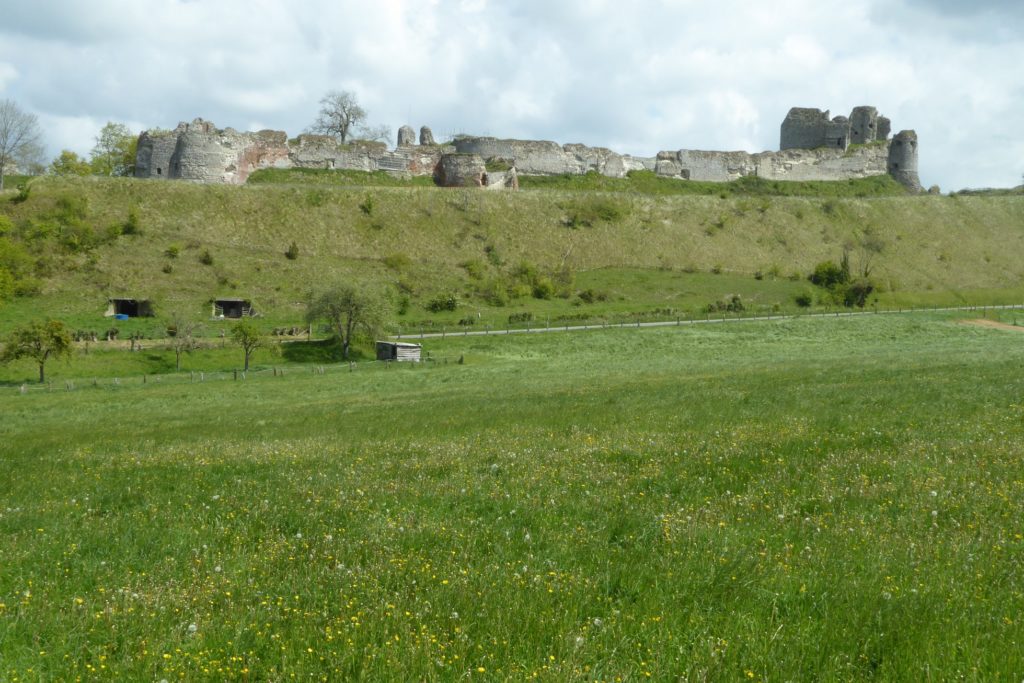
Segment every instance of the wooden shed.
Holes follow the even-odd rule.
[[[238,298],[221,298],[212,301],[212,310],[211,315],[215,318],[230,318],[235,319],[255,315],[255,312],[252,306],[251,301]]]
[[[404,361],[419,362],[421,359],[421,345],[417,344],[401,342],[381,341],[376,341],[376,354],[377,360],[386,361]]]

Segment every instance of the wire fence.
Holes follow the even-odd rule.
[[[484,325],[482,329],[470,326],[432,328],[422,327],[411,330],[401,330],[391,338],[398,340],[412,341],[435,338],[501,335],[625,328],[663,327],[702,324],[753,321],[772,321],[809,318],[851,317],[881,314],[898,314],[924,312],[945,312],[968,311],[980,312],[985,317],[989,311],[1024,309],[1024,304],[1008,304],[1004,305],[984,305],[953,307],[921,306],[886,308],[874,307],[858,310],[843,308],[821,312],[787,313],[769,313],[745,311],[706,313],[695,315],[680,314],[668,319],[659,320],[636,316],[612,318],[584,318],[568,320],[534,320],[497,326]]]
[[[435,356],[425,349],[419,362],[376,360],[323,364],[274,366],[243,370],[196,371],[137,375],[125,377],[104,377],[64,379],[42,383],[23,383],[13,388],[17,393],[66,392],[92,389],[115,390],[121,387],[147,385],[181,385],[231,381],[240,382],[299,376],[320,376],[389,371],[401,368],[419,370],[464,363],[464,355]],[[642,320],[609,322],[604,320],[558,324],[526,322],[499,328],[445,330],[427,332],[425,328],[412,334],[407,331],[392,338],[408,341],[466,337],[565,332],[606,329],[636,329],[735,322],[772,321],[812,318],[828,318],[928,312],[975,312],[986,318],[990,311],[1024,310],[1024,304],[951,307],[909,307],[860,310],[838,309],[834,311],[796,314],[765,314],[738,312],[724,315],[680,316],[672,320]]]

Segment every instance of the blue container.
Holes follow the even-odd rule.
[[[129,316],[126,314],[115,314],[114,317],[115,320],[128,320]]]

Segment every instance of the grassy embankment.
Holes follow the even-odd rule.
[[[631,179],[579,178],[527,179],[519,193],[490,193],[395,185],[398,181],[369,174],[268,174],[265,182],[243,187],[217,187],[127,179],[36,180],[22,202],[12,190],[0,199],[0,221],[6,220],[6,243],[22,249],[27,292],[0,308],[0,332],[34,317],[51,316],[66,320],[73,329],[104,331],[111,323],[101,317],[109,296],[151,298],[160,316],[176,312],[207,319],[212,297],[248,297],[265,316],[259,323],[266,327],[302,324],[304,298],[310,288],[332,280],[359,280],[390,289],[399,327],[504,325],[513,314],[554,322],[583,318],[612,320],[696,315],[707,305],[738,293],[748,311],[796,310],[795,296],[810,291],[820,304],[826,297],[802,279],[820,260],[838,260],[846,247],[855,275],[868,266],[880,289],[872,298],[881,306],[951,303],[1019,303],[1024,297],[1024,270],[1017,255],[1024,252],[1024,200],[1018,196],[904,196],[888,179],[835,183],[771,183],[753,180],[728,184],[670,182],[642,174]],[[142,320],[119,326],[123,334],[162,335],[163,322]],[[430,312],[429,303],[454,294],[460,303],[454,311]],[[209,323],[203,334],[216,337],[224,324]],[[284,254],[294,240],[299,257],[290,261]],[[120,234],[129,223],[136,234]]]
[[[467,358],[456,364],[187,384],[129,384],[51,392],[0,390],[0,559],[0,677],[6,679],[253,680],[300,678],[439,679],[735,679],[1019,680],[1023,674],[1024,485],[1019,474],[1024,427],[1024,334],[957,324],[951,316],[915,314],[526,337],[457,338],[430,343],[435,354]]]

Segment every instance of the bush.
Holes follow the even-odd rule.
[[[458,306],[458,299],[456,294],[450,293],[432,299],[426,306],[427,310],[434,313],[439,313],[445,311],[454,311]]]
[[[607,300],[607,293],[601,292],[589,288],[578,293],[579,298],[583,303],[591,304],[597,301],[603,301]]]
[[[532,295],[534,298],[546,300],[551,298],[555,294],[556,288],[551,279],[547,277],[540,277],[534,284],[532,290]]]
[[[721,312],[741,312],[746,309],[739,294],[734,294],[723,299],[705,306],[704,311],[708,313]]]
[[[178,257],[180,253],[180,246],[176,244],[171,244],[164,252],[164,254],[167,258],[174,259]]]
[[[499,307],[507,305],[509,301],[509,296],[508,289],[505,283],[499,279],[495,278],[487,281],[480,287],[478,291],[480,295],[488,304]]]
[[[832,289],[836,286],[846,283],[849,279],[849,270],[831,261],[825,261],[818,264],[808,278],[813,284],[828,289]]]
[[[480,259],[471,259],[458,264],[465,269],[470,278],[477,280],[481,280],[487,267],[485,265]]]
[[[374,207],[374,201],[372,195],[367,195],[365,199],[359,206],[360,209],[365,215],[370,216],[372,215]]]
[[[626,209],[617,201],[609,198],[600,197],[584,201],[580,201],[568,207],[568,217],[563,221],[566,226],[575,229],[583,227],[590,227],[599,222],[615,223],[621,221],[626,216]]]
[[[207,265],[211,265],[214,263],[214,259],[212,255],[209,250],[204,250],[200,255],[198,259],[201,264]]]
[[[535,318],[531,312],[520,312],[508,316],[508,320],[509,324],[523,323],[532,321]]]
[[[843,289],[842,295],[842,299],[845,306],[850,307],[856,306],[860,308],[864,307],[868,298],[875,289],[874,285],[867,278],[862,278],[852,282]]]
[[[292,260],[296,260],[299,255],[299,249],[296,242],[293,240],[288,248],[284,253],[287,259]]]
[[[137,210],[130,207],[127,218],[122,227],[122,234],[127,235],[137,235],[142,233],[141,225]]]
[[[796,295],[795,302],[799,307],[803,308],[807,308],[811,306],[813,302],[813,298],[811,294],[807,293],[803,293]]]

